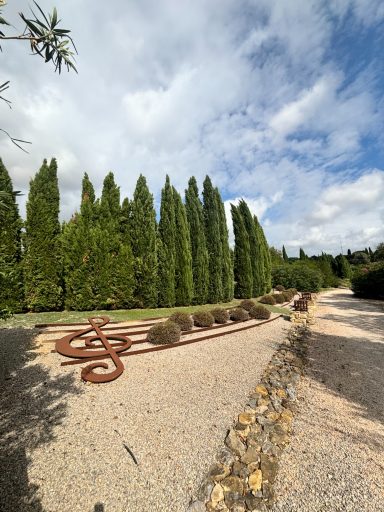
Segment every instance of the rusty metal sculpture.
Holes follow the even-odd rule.
[[[85,329],[76,331],[56,341],[56,351],[61,354],[70,358],[83,359],[93,357],[103,358],[110,357],[115,365],[114,371],[107,373],[97,373],[93,371],[97,368],[109,369],[108,363],[103,362],[96,362],[87,366],[82,370],[81,375],[82,379],[94,383],[103,383],[112,381],[118,378],[124,372],[124,366],[118,354],[127,350],[131,347],[132,341],[128,337],[118,334],[105,334],[101,329],[111,320],[106,316],[88,318],[88,322],[92,325]],[[85,347],[76,347],[71,345],[72,342],[93,331],[97,334],[84,338]],[[117,344],[111,345],[108,340],[115,340],[121,342]],[[94,345],[95,341],[101,341],[102,345]],[[104,347],[104,350],[94,350],[100,347]]]

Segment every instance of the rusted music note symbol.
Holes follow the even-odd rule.
[[[94,372],[94,368],[101,368],[108,369],[108,364],[104,362],[95,362],[82,369],[81,376],[83,380],[95,383],[103,383],[112,381],[119,377],[124,371],[124,366],[119,357],[118,353],[128,350],[132,344],[132,340],[122,335],[115,335],[105,334],[101,329],[111,320],[106,316],[87,318],[91,325],[86,329],[69,334],[56,342],[56,351],[65,356],[75,358],[84,358],[98,356],[109,356],[112,360],[115,366],[115,370],[109,373],[98,373]],[[92,331],[96,331],[96,335],[91,336],[84,339],[85,345],[91,349],[88,350],[79,348],[71,345],[72,341]],[[100,341],[106,350],[94,350],[94,342]],[[108,340],[116,340],[124,343],[117,346],[112,346]],[[101,323],[96,321],[101,319]]]

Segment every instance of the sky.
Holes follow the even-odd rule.
[[[205,174],[209,174],[222,195],[230,225],[230,205],[243,197],[262,222],[269,244],[281,249],[283,243],[290,256],[297,256],[301,246],[307,254],[332,253],[375,246],[384,240],[384,74],[382,52],[384,40],[384,3],[380,0],[161,0],[116,0],[109,4],[95,0],[68,0],[56,4],[64,28],[70,28],[78,50],[76,65],[79,73],[54,73],[54,67],[31,55],[26,43],[11,41],[3,43],[1,81],[12,81],[6,97],[12,101],[12,109],[0,103],[1,126],[15,137],[33,142],[25,154],[11,144],[7,138],[0,135],[0,154],[13,180],[14,188],[24,193],[19,205],[24,216],[29,181],[46,158],[57,157],[62,219],[68,219],[79,206],[82,174],[86,171],[99,194],[106,172],[113,171],[122,196],[131,198],[140,172],[146,177],[158,208],[166,173],[181,194],[194,174],[201,189]],[[19,31],[24,28],[17,12],[28,13],[30,3],[12,0],[2,13]],[[38,2],[47,13],[54,5],[51,0]]]

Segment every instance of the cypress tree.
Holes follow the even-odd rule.
[[[20,217],[11,178],[0,157],[0,190],[1,194],[0,225],[0,310],[4,309],[8,309],[14,312],[21,312],[23,305],[23,288],[21,262],[21,230],[22,222]]]
[[[264,232],[256,216],[254,216],[254,221],[259,242],[261,250],[261,254],[263,263],[264,277],[264,289],[263,293],[268,293],[271,289],[272,285],[272,281],[271,272],[272,268],[271,257],[268,244],[267,243]]]
[[[231,205],[231,210],[233,225],[235,239],[234,260],[235,295],[236,298],[250,298],[252,295],[253,282],[251,261],[250,256],[250,245],[247,231],[239,208],[232,204]]]
[[[136,304],[141,307],[155,307],[157,303],[157,265],[156,242],[156,216],[153,204],[153,196],[149,191],[147,185],[146,180],[141,174],[137,182],[131,207],[131,224],[130,229],[132,245],[132,251],[134,259],[135,283],[135,291],[134,295]]]
[[[204,220],[203,207],[199,197],[197,184],[195,178],[191,177],[188,183],[188,188],[185,192],[185,203],[187,218],[189,226],[191,245],[192,261],[193,283],[193,304],[205,304],[207,300],[209,277],[209,261],[204,229]]]
[[[304,260],[308,258],[307,257],[303,249],[301,248],[300,247],[299,254],[299,258],[300,260]]]
[[[173,194],[175,213],[175,225],[176,229],[175,234],[175,297],[177,306],[186,306],[191,304],[193,295],[193,284],[192,261],[190,237],[186,213],[185,207],[179,194],[174,187],[172,190]]]
[[[27,210],[25,242],[24,280],[27,308],[33,311],[40,311],[59,310],[62,304],[61,267],[59,208],[59,195],[56,160],[52,158],[49,167],[45,159],[42,166],[30,183],[30,188],[26,210]]]
[[[217,188],[215,190],[216,194],[217,206],[219,214],[220,232],[220,238],[222,257],[222,301],[229,302],[233,299],[234,293],[234,281],[233,268],[230,251],[228,237],[228,230],[224,205],[219,192]]]
[[[161,259],[158,263],[158,279],[159,283],[158,294],[158,304],[162,307],[173,307],[176,301],[175,290],[175,237],[176,233],[175,214],[174,192],[171,186],[169,177],[167,174],[165,185],[162,190],[160,212],[160,220],[158,228],[159,236],[162,243],[162,249],[163,253]]]
[[[91,310],[97,308],[97,299],[94,288],[93,283],[95,279],[93,264],[94,253],[93,255],[94,209],[95,195],[93,186],[85,172],[82,182],[81,204],[80,213],[75,213],[69,222],[65,224],[62,236],[63,260],[64,270],[65,292],[65,304],[66,308],[76,310]]]
[[[283,244],[282,252],[283,258],[285,262],[288,262],[288,256],[286,252],[285,246]]]
[[[257,229],[251,213],[248,206],[244,200],[240,200],[238,208],[243,220],[248,236],[250,248],[250,256],[252,271],[252,297],[258,297],[264,293],[265,276],[263,264],[262,245],[261,247],[262,241],[257,234]]]
[[[207,298],[209,303],[217,303],[221,301],[223,296],[222,281],[222,249],[220,231],[220,217],[218,209],[216,193],[214,189],[210,178],[207,175],[203,184],[203,196],[204,202],[203,207],[205,230],[206,241],[209,259],[209,273],[208,296]]]

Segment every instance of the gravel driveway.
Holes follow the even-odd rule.
[[[80,381],[80,366],[61,367],[62,356],[50,353],[50,346],[34,339],[37,332],[22,329],[0,330],[0,359],[2,363],[0,379],[1,416],[0,425],[1,452],[3,457],[0,473],[0,512],[184,512],[223,441],[228,427],[246,402],[249,391],[257,384],[265,367],[289,326],[282,318],[263,326],[215,339],[162,352],[157,352],[123,359],[126,369],[123,375],[112,383],[99,385],[85,384]],[[137,466],[123,444],[133,452],[138,462]]]
[[[318,303],[317,324],[313,327],[309,351],[310,369],[300,388],[301,403],[300,412],[294,422],[293,441],[283,454],[275,488],[278,497],[273,512],[384,512],[384,302],[356,299],[348,290],[336,290],[321,295]]]

